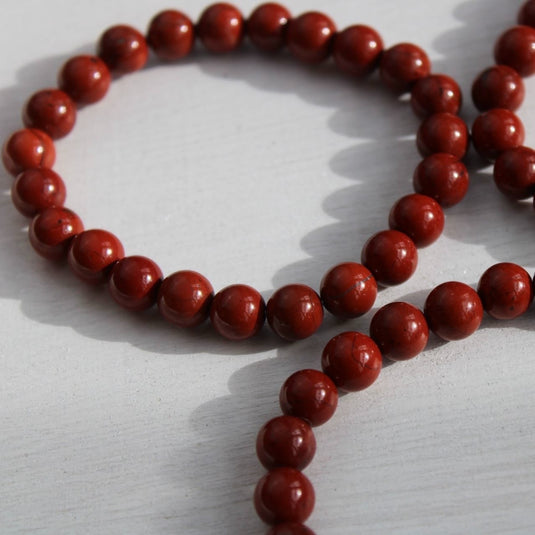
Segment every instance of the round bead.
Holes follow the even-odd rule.
[[[213,288],[209,281],[202,275],[194,271],[183,270],[174,273],[165,278],[160,287],[157,301],[160,312],[166,320],[181,327],[194,327],[202,323],[208,318],[214,294]]]
[[[244,31],[244,24],[242,14],[237,8],[230,4],[226,3],[217,3],[210,6],[204,10],[197,25],[197,32],[200,39],[206,49],[213,53],[225,53],[236,49],[241,43]]]
[[[71,268],[76,275],[83,281],[93,284],[104,282],[108,279],[111,269],[116,261],[124,257],[124,249],[122,244],[116,236],[108,231],[97,229],[92,229],[82,232],[74,237],[71,243],[68,255],[68,261]]]
[[[97,48],[97,54],[106,64],[111,71],[124,74],[134,72],[143,68],[147,62],[148,56],[148,48],[144,37],[139,31],[132,27],[125,25],[116,25],[106,30],[100,37]]]
[[[111,81],[111,76],[107,65],[99,58],[95,56],[85,55],[81,55],[72,58],[65,63],[58,76],[58,84],[60,89],[69,95],[74,102],[81,104],[90,104],[101,100],[106,94],[109,88]]]
[[[481,111],[486,111],[495,108],[504,108],[513,111],[519,108],[523,101],[525,94],[525,87],[522,79],[518,73],[513,69],[505,65],[495,65],[482,71],[475,80],[472,86],[472,99],[476,107]]]
[[[167,61],[171,61],[180,59],[186,56],[191,52],[194,42],[194,27],[192,21],[183,13],[172,9],[159,12],[150,22],[147,35],[147,43],[152,49],[159,59]]]
[[[267,531],[265,535],[315,535],[315,533],[309,528],[303,524],[291,522],[292,523],[286,523],[278,524],[272,527]]]
[[[333,57],[338,68],[348,74],[358,76],[364,76],[373,72],[378,65],[383,49],[383,42],[380,36],[373,28],[363,25],[355,25],[349,27],[337,34],[334,39],[333,52]]]
[[[328,421],[335,412],[338,401],[338,394],[336,386],[330,378],[322,372],[311,369],[304,369],[296,372],[286,379],[281,389],[279,398],[282,413],[303,419],[313,426],[318,426]]]
[[[463,199],[468,189],[469,183],[469,174],[464,164],[453,155],[444,153],[437,153],[429,156],[419,163],[414,172],[413,177],[413,187],[416,192],[433,198],[443,207],[449,207],[455,205]]]
[[[480,279],[477,290],[484,309],[492,318],[505,320],[514,319],[527,311],[533,299],[533,285],[531,277],[525,269],[518,265],[511,263],[498,263],[486,270]]]
[[[429,328],[438,336],[443,339],[449,341],[459,340],[467,337],[477,330],[482,320],[483,312],[481,301],[476,291],[469,286],[463,283],[452,281],[441,284],[433,289],[426,299],[424,310],[424,314],[427,320]]]
[[[521,146],[513,148],[502,152],[498,157],[495,163],[493,173],[495,183],[499,190],[505,195],[513,199],[525,199],[535,195],[535,151],[530,148]]]
[[[75,104],[65,92],[57,89],[46,89],[38,92],[31,96],[25,106],[23,114],[23,121],[26,126],[32,128],[36,128],[45,132],[53,139],[61,138],[67,135],[73,128],[76,120],[76,111]]]
[[[407,195],[398,200],[393,206],[389,215],[389,227],[404,233],[409,236],[417,247],[426,247],[438,239],[443,231],[444,225],[444,214],[440,205],[432,198],[428,196],[415,193]]]
[[[404,282],[410,278],[416,269],[417,265],[418,255],[417,250],[412,240],[404,233],[394,230],[385,230],[377,233],[367,240],[362,250],[361,257],[361,261],[371,272],[378,283],[384,286],[390,286],[400,284]]]
[[[259,480],[254,493],[254,503],[258,516],[265,522],[269,524],[276,524],[284,522],[303,522],[309,517],[313,510],[315,502],[315,495],[312,485],[306,476],[299,471],[289,467],[282,467],[270,471]]]
[[[290,12],[283,6],[279,4],[270,2],[261,5],[254,10],[247,21],[247,33],[249,38],[254,45],[261,50],[267,52],[273,52],[282,48],[285,43],[288,23],[291,18]]]
[[[469,142],[469,136],[468,129],[464,121],[459,117],[450,113],[442,112],[430,116],[423,121],[420,126],[417,133],[417,147],[419,151],[424,157],[435,153],[448,153],[453,155],[459,159],[463,157],[467,151]]]
[[[333,21],[325,14],[318,12],[307,12],[290,21],[287,34],[287,44],[290,51],[298,60],[308,63],[320,63],[330,55],[331,51],[333,38],[336,32],[336,27]]]
[[[302,470],[309,465],[313,458],[316,450],[316,441],[312,429],[308,423],[301,419],[293,416],[283,415],[268,421],[259,431],[256,442],[256,450],[259,460],[268,470],[279,467],[284,466]]]
[[[535,25],[535,0],[527,0],[523,5],[520,10],[518,14],[518,24],[534,27]]]
[[[404,92],[410,89],[415,82],[420,79],[426,77],[430,74],[431,64],[427,54],[419,47],[410,43],[400,43],[384,51],[380,63],[380,76],[384,83],[393,90]]]
[[[141,256],[129,256],[121,259],[116,262],[112,270],[109,280],[109,288],[112,298],[121,306],[126,309],[134,311],[139,311],[147,309],[155,304],[159,287],[163,277],[160,269],[151,259]]]
[[[425,347],[428,341],[429,331],[427,323],[423,314],[419,309],[408,303],[402,302],[392,302],[379,309],[373,317],[370,326],[370,335],[379,348],[383,356],[395,361],[409,360],[419,354]]]
[[[239,284],[235,284],[227,287],[219,291],[215,296],[211,304],[210,311],[210,319],[216,331],[223,336],[231,340],[241,340],[249,338],[253,336],[259,331],[263,324],[265,319],[265,304],[263,299],[259,292],[250,286]]]
[[[46,258],[52,260],[59,260],[65,257],[73,237],[77,234],[83,231],[83,224],[80,218],[73,212],[67,208],[54,206],[45,209],[34,217],[29,229],[29,236],[30,242],[37,253]]]
[[[460,87],[454,79],[448,76],[441,74],[433,74],[417,80],[412,88],[411,95],[411,106],[417,116],[426,117],[433,114],[443,112],[454,114],[458,113],[462,104],[462,95]]]
[[[321,298],[328,311],[339,318],[353,318],[361,316],[371,309],[377,296],[377,284],[371,272],[364,265],[354,262],[345,262],[330,269],[322,279],[320,289]]]
[[[15,176],[27,169],[40,167],[45,168],[51,168],[55,161],[55,147],[51,138],[44,132],[40,130],[31,128],[26,128],[14,132],[6,141],[3,146],[2,153],[2,159],[4,166],[9,173]]]
[[[535,72],[535,29],[528,26],[519,25],[509,29],[502,34],[496,43],[494,51],[494,56],[497,64],[504,64],[516,70],[523,77],[529,76]]]

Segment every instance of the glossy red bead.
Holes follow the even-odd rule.
[[[418,355],[426,346],[429,335],[429,330],[424,314],[416,307],[406,302],[392,302],[382,307],[375,313],[370,324],[370,336],[378,346],[383,356],[394,361],[408,360]]]
[[[430,74],[431,64],[427,54],[419,47],[410,43],[400,43],[384,51],[381,59],[379,68],[381,78],[387,86],[396,91],[408,91],[415,82],[420,79],[426,77]]]
[[[150,22],[147,34],[147,43],[152,49],[159,59],[166,61],[171,61],[180,59],[188,55],[191,51],[194,43],[195,33],[193,24],[189,17],[177,10],[169,9],[157,14]]]
[[[496,264],[487,269],[479,280],[477,291],[485,311],[491,316],[496,319],[506,320],[513,319],[525,313],[528,309],[533,299],[533,283],[531,277],[525,269],[516,264],[504,262]]]
[[[535,29],[528,26],[518,25],[509,29],[502,34],[497,41],[494,50],[494,56],[497,64],[504,64],[516,70],[523,77],[529,76],[535,72]]]
[[[303,522],[309,517],[313,510],[315,502],[315,494],[312,485],[306,476],[299,471],[289,467],[282,467],[273,470],[264,475],[257,484],[254,495],[254,503],[258,516],[268,524],[276,524],[284,522]]]
[[[201,41],[208,51],[215,53],[225,53],[236,49],[241,44],[244,33],[244,23],[242,14],[237,8],[230,4],[226,3],[217,3],[210,6],[204,10],[197,25],[197,33]]]
[[[217,332],[226,338],[233,340],[241,340],[249,338],[255,335],[263,325],[265,320],[265,304],[263,299],[259,292],[253,288],[249,286],[241,284],[227,286],[227,287],[219,291],[215,296],[211,304],[210,311],[210,317],[212,324]]]
[[[416,192],[430,197],[434,199],[443,207],[450,207],[460,202],[467,193],[469,184],[469,174],[464,164],[457,158],[451,154],[441,153],[437,153],[429,156],[419,163],[414,172],[413,177],[413,187]]]
[[[127,25],[116,25],[106,30],[100,37],[97,47],[97,54],[106,64],[111,71],[123,74],[131,73],[141,69],[145,66],[148,58],[148,47],[145,38],[139,31],[132,27]]]
[[[211,283],[202,274],[189,270],[182,270],[167,276],[163,281],[159,290],[157,303],[162,316],[168,321],[181,327],[194,327],[202,323],[208,318],[214,293]]]
[[[38,92],[31,96],[25,106],[23,113],[23,121],[25,125],[30,128],[36,128],[45,132],[53,139],[61,138],[67,135],[73,129],[76,119],[76,108],[74,103],[70,97],[63,91],[56,89],[45,89]]]
[[[341,318],[353,318],[361,316],[371,309],[377,296],[377,284],[371,272],[364,265],[354,262],[346,262],[335,266],[326,273],[321,282],[320,289],[321,298],[326,309],[334,315]]]
[[[400,284],[404,282],[410,278],[416,269],[418,258],[418,253],[413,241],[404,233],[394,230],[385,230],[377,233],[367,240],[362,250],[361,257],[361,261],[371,272],[379,284],[385,286],[390,286]]]
[[[400,231],[409,236],[417,247],[426,247],[438,239],[443,231],[444,225],[444,213],[439,203],[432,198],[428,196],[415,193],[407,195],[398,200],[393,206],[389,214],[389,228]]]
[[[256,445],[256,450],[259,461],[268,469],[284,466],[302,470],[309,465],[313,458],[316,450],[316,442],[314,434],[310,425],[302,419],[292,416],[284,415],[272,419],[262,426],[257,436]]]
[[[434,74],[418,79],[413,85],[411,93],[411,106],[417,116],[424,117],[437,113],[444,112],[450,113],[456,115],[459,111],[462,104],[462,93],[460,87],[454,79],[446,75],[440,74]]]
[[[300,418],[308,422],[312,426],[319,426],[326,422],[334,415],[338,402],[338,392],[335,384],[328,376],[319,371],[311,369],[304,369],[296,372],[286,379],[281,389],[279,397],[282,413]]]
[[[5,142],[2,149],[2,157],[3,165],[9,173],[15,176],[27,169],[40,167],[45,168],[50,168],[54,165],[56,155],[54,143],[50,137],[44,132],[40,130],[31,128],[26,128],[14,132]]]
[[[108,284],[111,296],[119,305],[126,309],[134,311],[139,311],[147,309],[155,304],[159,287],[163,277],[160,268],[151,260],[143,256],[128,256],[119,260],[114,264]]]
[[[477,292],[467,285],[459,282],[451,281],[442,284],[433,289],[426,299],[424,310],[429,329],[442,339],[449,341],[459,340],[467,337],[477,330],[482,320],[483,312],[482,304]]]
[[[375,70],[379,63],[383,49],[383,42],[381,37],[373,28],[363,25],[354,25],[345,29],[335,36],[332,54],[335,62],[339,69],[348,74],[356,76],[364,76],[369,74]]]
[[[309,528],[303,524],[291,522],[292,523],[286,523],[278,524],[272,527],[267,531],[265,535],[315,535],[315,533]]]
[[[83,231],[83,224],[79,216],[67,208],[54,206],[45,209],[34,217],[29,229],[29,236],[30,242],[37,253],[46,258],[52,260],[59,260],[66,257],[72,238],[76,235]]]
[[[109,88],[111,81],[111,76],[107,66],[98,56],[83,55],[72,58],[65,63],[58,76],[58,84],[60,89],[69,95],[74,102],[81,104],[90,104],[101,100],[106,94]]]
[[[500,192],[512,199],[525,199],[535,195],[535,151],[530,148],[522,146],[503,151],[498,157],[495,163],[493,173],[494,181]]]
[[[124,257],[124,249],[122,244],[116,236],[108,231],[97,229],[91,229],[80,233],[74,237],[71,243],[68,255],[68,262],[75,275],[84,281],[93,284],[104,282],[108,279],[109,274],[115,262]]]
[[[420,126],[417,133],[417,147],[421,155],[425,157],[435,153],[449,153],[460,159],[466,154],[469,142],[469,136],[468,129],[464,121],[459,117],[450,113],[442,112],[430,116],[423,121]]]
[[[325,14],[313,11],[305,13],[290,21],[287,34],[287,44],[290,51],[298,60],[307,63],[319,63],[323,61],[330,55],[332,47],[333,39],[336,33],[336,27],[333,21]]]
[[[254,10],[247,21],[247,34],[252,43],[259,49],[265,52],[273,52],[279,50],[285,45],[286,37],[286,33],[291,16],[290,12],[283,6],[276,3],[270,2],[261,5]]]
[[[479,74],[472,85],[472,99],[476,107],[481,111],[486,111],[495,108],[504,108],[513,111],[519,108],[524,99],[525,93],[525,87],[521,76],[513,69],[505,65],[495,65],[486,69]]]
[[[529,0],[524,3],[519,11],[518,16],[518,24],[523,25],[534,27],[535,25],[535,0]]]

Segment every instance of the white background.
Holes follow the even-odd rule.
[[[103,289],[86,288],[68,270],[37,257],[26,240],[27,221],[11,207],[8,190],[13,179],[3,171],[0,216],[0,534],[260,534],[265,531],[250,505],[254,485],[263,472],[254,455],[254,440],[261,423],[278,414],[278,391],[285,378],[296,369],[319,366],[319,354],[329,338],[344,328],[367,331],[370,316],[341,325],[329,318],[317,335],[295,344],[282,343],[266,329],[260,337],[239,344],[222,340],[207,326],[191,334],[165,324],[155,313],[133,314],[118,308]],[[74,133],[57,143],[57,169],[68,185],[68,206],[80,214],[87,228],[105,228],[120,236],[128,254],[144,254],[156,260],[165,273],[193,268],[208,276],[216,289],[238,282],[254,285],[268,298],[274,288],[296,281],[317,287],[324,271],[338,262],[359,259],[361,246],[370,234],[386,227],[388,210],[396,199],[412,190],[411,174],[419,159],[413,143],[418,123],[407,106],[373,80],[359,83],[336,74],[332,66],[304,67],[286,56],[267,59],[248,48],[223,58],[199,52],[179,65],[156,65],[116,81],[105,100],[80,112]],[[316,431],[319,451],[306,472],[316,487],[317,505],[309,524],[318,534],[526,534],[535,532],[535,368],[533,310],[515,322],[498,323],[487,318],[475,336],[450,344],[431,338],[428,349],[415,360],[388,366],[369,390],[343,397],[334,419]],[[3,0],[0,27],[0,128],[3,139],[19,126],[22,104],[35,90],[54,85],[58,68],[73,54],[92,51],[99,34],[114,23],[129,23],[143,30],[153,15],[170,4],[150,0],[132,1]],[[519,0],[362,1],[287,0],[294,15],[313,8],[327,11],[341,28],[361,21],[377,28],[388,45],[411,40],[427,49],[436,71],[458,78],[465,92],[465,118],[475,117],[468,93],[474,75],[491,63],[493,42],[515,19]],[[534,215],[531,203],[511,204],[495,191],[489,168],[473,157],[470,192],[464,202],[448,211],[444,237],[421,253],[417,274],[405,285],[380,292],[376,306],[401,298],[420,306],[434,285],[453,279],[476,285],[482,271],[497,261],[514,261],[534,271]],[[535,85],[527,80],[527,99],[519,114],[526,124],[527,144],[535,144]],[[185,0],[178,6],[196,20],[204,4]],[[256,4],[242,0],[237,3],[247,15]]]

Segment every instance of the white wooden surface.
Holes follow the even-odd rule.
[[[206,328],[190,335],[162,323],[155,314],[133,315],[116,308],[105,291],[85,287],[68,272],[37,257],[26,241],[26,221],[11,207],[8,192],[12,179],[2,172],[0,243],[0,534],[261,534],[264,530],[251,508],[251,493],[262,472],[254,456],[254,438],[261,423],[278,413],[277,397],[280,384],[293,370],[319,366],[319,353],[328,339],[341,329],[367,329],[370,317],[340,325],[332,320],[316,336],[295,344],[283,344],[268,333],[239,345],[223,341]],[[273,288],[296,281],[317,285],[324,271],[336,262],[357,258],[369,233],[385,228],[389,206],[411,188],[411,173],[419,159],[413,144],[417,122],[407,107],[371,81],[360,85],[336,75],[330,67],[305,68],[288,59],[268,59],[249,51],[222,58],[199,53],[180,66],[157,66],[115,82],[106,100],[81,112],[73,135],[58,143],[57,167],[68,184],[68,205],[80,214],[87,227],[107,228],[121,237],[128,253],[152,256],[167,274],[182,267],[202,271],[217,288],[238,281],[256,286],[268,297]],[[535,311],[512,323],[485,321],[480,331],[466,341],[444,344],[432,338],[429,349],[414,361],[387,366],[376,384],[365,392],[344,397],[335,418],[317,431],[318,453],[307,473],[317,489],[317,505],[309,524],[319,534],[527,534],[535,532],[535,361],[533,357]],[[21,105],[33,91],[54,84],[57,69],[72,53],[90,52],[101,30],[120,21],[143,29],[152,15],[167,6],[158,1],[94,0],[90,2],[3,0],[0,27],[0,132],[3,138],[19,126]],[[468,89],[475,74],[492,62],[491,51],[496,36],[514,22],[519,0],[353,1],[287,0],[293,13],[324,8],[341,27],[360,21],[377,27],[388,45],[411,39],[429,52],[436,72],[451,73],[462,83],[466,98],[465,116],[473,118]],[[400,298],[421,306],[433,285],[452,279],[475,284],[485,268],[498,261],[515,261],[534,271],[534,214],[530,204],[512,205],[496,193],[488,169],[474,160],[471,189],[465,202],[448,211],[446,233],[437,244],[421,252],[418,272],[407,284],[381,292],[376,306]],[[528,79],[528,96],[520,114],[526,125],[529,144],[535,144],[535,83]],[[196,18],[205,4],[185,0],[177,6]],[[256,4],[243,0],[237,3],[247,14]]]

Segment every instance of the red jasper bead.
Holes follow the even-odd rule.
[[[367,336],[358,332],[343,332],[332,338],[325,347],[322,354],[321,362],[323,370],[341,390],[350,392],[363,390],[375,382],[382,368],[382,358],[381,353],[375,342]]]
[[[14,132],[6,141],[3,146],[2,153],[2,159],[4,166],[9,173],[15,176],[26,169],[41,167],[44,168],[50,168],[54,165],[56,155],[54,143],[50,137],[44,132],[40,130],[31,128],[26,128]]]
[[[403,283],[411,277],[417,267],[418,253],[413,241],[404,233],[394,230],[386,230],[377,233],[367,240],[362,250],[361,257],[361,261],[371,272],[378,283],[384,286],[390,286]]]
[[[106,64],[110,70],[122,74],[131,73],[141,69],[145,66],[148,58],[148,48],[144,37],[139,31],[132,27],[125,25],[116,25],[106,30],[100,37],[97,47],[97,54]]]
[[[533,299],[533,285],[531,277],[525,269],[518,265],[511,263],[498,263],[486,270],[480,279],[477,290],[484,309],[492,318],[506,320],[516,318],[527,311]]]
[[[486,69],[478,75],[472,86],[472,99],[476,107],[481,111],[486,111],[495,108],[504,108],[514,111],[519,108],[523,101],[525,94],[525,87],[522,79],[518,73],[513,69],[505,65],[496,65]]]
[[[277,290],[268,301],[266,311],[268,323],[275,333],[285,340],[292,341],[303,339],[308,337],[315,333],[321,325],[324,316],[323,307],[319,296],[312,288],[301,284],[290,284]]]
[[[236,49],[241,43],[244,32],[244,23],[242,14],[237,8],[230,4],[226,3],[217,3],[210,6],[204,10],[197,25],[197,32],[200,39],[206,49],[213,53],[225,53]]]
[[[261,5],[254,10],[247,21],[247,33],[249,38],[254,45],[261,50],[267,52],[273,52],[282,48],[285,43],[288,23],[291,18],[290,12],[283,6],[279,4],[270,2]]]
[[[261,328],[265,320],[265,304],[263,299],[259,292],[250,286],[239,284],[235,284],[227,287],[219,291],[215,296],[211,304],[210,313],[210,318],[213,325],[217,332],[226,338],[233,340],[240,340],[249,338],[255,335]]]
[[[69,95],[74,102],[82,104],[90,104],[101,100],[106,94],[109,88],[111,81],[111,76],[107,65],[99,58],[95,56],[81,55],[70,59],[63,66],[58,76],[58,84],[60,89]]]
[[[334,383],[327,375],[319,371],[311,369],[304,369],[296,372],[286,379],[281,389],[279,397],[281,409],[284,414],[294,416],[302,419],[314,426],[318,426],[328,421],[335,412],[338,402],[338,392]]]
[[[450,154],[442,153],[437,153],[429,156],[422,161],[416,168],[413,177],[413,186],[416,192],[433,198],[443,207],[447,207],[455,205],[463,199],[468,189],[469,183],[469,175],[465,165],[454,156]]]
[[[190,53],[194,43],[194,27],[192,21],[183,13],[172,9],[159,12],[150,22],[147,35],[147,43],[152,49],[159,59],[169,61],[180,59],[186,56]]]
[[[57,89],[45,89],[34,94],[26,103],[23,114],[23,121],[26,126],[32,128],[36,128],[45,132],[53,139],[57,139],[65,136],[73,129],[76,119],[76,108],[74,103],[66,93]]]
[[[535,72],[535,29],[528,26],[519,25],[509,29],[502,34],[496,43],[494,51],[494,56],[497,64],[504,64],[516,70],[523,77],[529,76]]]
[[[431,68],[431,63],[426,53],[419,47],[410,43],[400,43],[384,51],[379,66],[381,78],[386,85],[394,90],[403,92],[409,90],[416,81],[429,75]]]
[[[411,106],[417,116],[426,117],[433,114],[443,112],[454,114],[458,113],[462,104],[462,95],[460,87],[454,79],[448,76],[441,74],[433,74],[417,80],[412,88],[411,95]]]
[[[449,341],[459,340],[467,337],[477,330],[482,320],[483,312],[482,304],[477,292],[467,285],[459,282],[451,281],[442,284],[433,289],[426,299],[424,310],[424,314],[427,320],[429,328],[438,336],[443,339]]]
[[[265,522],[269,524],[276,524],[284,522],[303,522],[309,517],[313,510],[315,502],[315,495],[312,485],[306,476],[299,471],[289,467],[282,467],[270,471],[259,480],[254,493],[254,503],[258,516]]]
[[[279,524],[273,527],[267,531],[265,535],[315,535],[315,533],[309,528],[303,524],[299,523],[295,523],[287,523]]]
[[[490,160],[495,160],[502,151],[519,146],[524,142],[525,134],[524,127],[521,121],[514,113],[509,110],[496,108],[488,111],[478,116],[474,122],[472,129],[472,138],[474,147],[481,156]]]
[[[446,112],[441,112],[430,116],[423,121],[420,126],[417,133],[417,147],[420,153],[423,157],[436,153],[448,153],[453,155],[459,159],[463,157],[468,149],[469,137],[468,129],[464,121],[457,116]]]
[[[392,302],[379,309],[373,317],[370,326],[370,335],[379,348],[383,356],[395,361],[409,360],[419,354],[426,346],[429,335],[428,325],[422,312],[411,304],[403,302]]]
[[[355,25],[349,27],[337,34],[334,39],[333,52],[333,57],[336,64],[342,71],[348,74],[358,76],[364,76],[370,74],[378,66],[383,49],[383,42],[380,36],[373,28],[363,25]]]
[[[371,272],[364,265],[354,262],[345,262],[330,269],[322,279],[320,289],[321,298],[327,310],[337,317],[346,318],[354,318],[365,314],[374,304],[377,294],[377,284]]]
[[[147,309],[154,305],[156,301],[157,293],[163,277],[160,268],[151,260],[143,256],[129,256],[121,259],[116,262],[112,270],[108,283],[111,296],[119,305],[126,309],[134,311],[139,311]]]
[[[28,169],[19,174],[13,184],[11,192],[12,200],[15,206],[23,215],[32,217],[37,213],[50,206],[63,206],[66,195],[66,190],[65,185],[60,176],[51,169],[43,168],[36,168],[32,169]]]
[[[518,24],[534,27],[535,25],[535,0],[527,0],[523,5],[520,10],[518,14]]]
[[[268,421],[260,430],[257,436],[256,447],[257,455],[260,461],[268,470],[279,467],[284,466],[302,470],[309,465],[313,458],[316,450],[316,441],[312,429],[308,423],[301,419],[293,416],[283,415]]]
[[[513,199],[525,199],[535,195],[535,151],[530,148],[521,146],[513,148],[502,152],[498,157],[495,163],[493,173],[495,183],[501,193]]]
[[[320,63],[330,55],[332,46],[333,39],[336,33],[336,27],[333,21],[326,15],[319,12],[307,12],[290,21],[287,34],[287,44],[290,51],[298,60],[308,63]]]
[[[194,271],[182,270],[166,277],[160,287],[157,301],[160,312],[165,319],[181,327],[194,327],[202,323],[208,318],[214,294],[213,288],[209,281],[202,275]]]
[[[116,236],[108,231],[97,229],[92,229],[82,232],[74,237],[71,243],[68,255],[68,263],[75,274],[82,280],[89,283],[94,284],[105,282],[108,278],[111,269],[116,261],[124,257],[124,249],[122,244]]]
[[[438,202],[428,196],[415,193],[407,195],[398,200],[393,206],[389,215],[389,227],[404,233],[409,236],[417,247],[426,247],[438,239],[443,231],[444,225],[444,214],[442,209]]]
[[[29,236],[30,242],[37,253],[46,258],[52,260],[59,260],[66,256],[69,247],[72,239],[75,235],[83,231],[83,224],[80,218],[73,212],[67,208],[54,206],[45,209],[34,217],[29,229]]]

